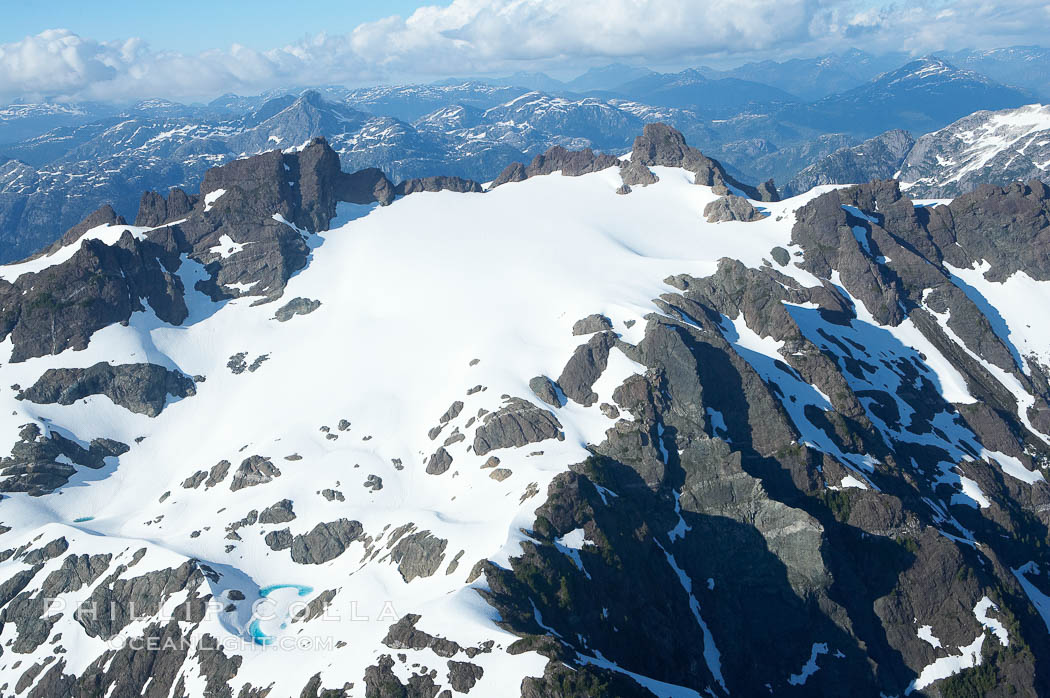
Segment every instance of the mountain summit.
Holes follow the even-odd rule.
[[[0,431],[7,443],[0,464],[0,691],[16,696],[490,696],[971,695],[992,686],[1038,696],[1050,688],[1050,486],[1050,334],[1035,308],[1050,301],[1050,189],[1037,181],[979,189],[944,206],[916,206],[892,180],[820,189],[780,202],[773,186],[746,187],[665,124],[649,124],[624,158],[553,147],[488,187],[449,176],[393,182],[376,168],[347,174],[323,139],[209,169],[198,192],[146,193],[133,226],[103,208],[43,253],[0,269]]]

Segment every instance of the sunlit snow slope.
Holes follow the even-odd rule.
[[[752,202],[761,220],[708,222],[702,212],[721,195],[685,168],[650,164],[657,181],[618,195],[624,180],[616,167],[572,177],[556,172],[476,193],[422,191],[384,205],[340,203],[330,229],[315,233],[276,208],[265,229],[305,244],[304,264],[273,283],[229,271],[269,243],[239,239],[213,226],[195,251],[173,254],[170,288],[183,288],[187,315],[176,321],[143,292],[143,309],[92,332],[84,348],[23,348],[17,323],[1,347],[0,433],[19,440],[1,466],[7,484],[46,463],[71,466],[67,481],[50,490],[10,487],[2,503],[0,678],[4,695],[79,695],[89,687],[132,695],[315,695],[322,687],[355,695],[435,695],[441,688],[478,696],[751,694],[755,690],[832,692],[851,683],[901,695],[965,673],[983,662],[1025,692],[1040,684],[1031,656],[1046,657],[1044,552],[1029,541],[1046,536],[1046,335],[1042,320],[1022,311],[1050,296],[1046,268],[1022,266],[996,280],[1000,249],[972,262],[956,252],[934,254],[905,239],[917,215],[910,201],[885,190],[818,189],[782,202]],[[127,407],[140,382],[79,381],[48,369],[92,369],[152,363],[192,381],[152,412]],[[50,266],[75,264],[91,245],[78,239],[73,248],[0,271],[28,299]],[[120,233],[113,225],[89,231],[97,246],[141,246],[182,222]],[[194,216],[232,215],[242,199],[228,184],[195,202]],[[306,178],[305,156],[285,153],[285,173]],[[172,646],[129,649],[144,637],[168,638]],[[751,670],[754,650],[768,656],[767,667]],[[895,574],[864,578],[872,563]],[[651,590],[617,594],[648,579]],[[124,443],[103,453],[96,438]],[[652,645],[661,634],[682,651]],[[70,453],[102,454],[92,465]]]

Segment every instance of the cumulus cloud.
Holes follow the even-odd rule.
[[[585,68],[590,64],[627,59],[653,64],[688,63],[712,56],[741,58],[822,53],[854,46],[870,49],[906,49],[917,52],[972,45],[975,37],[984,37],[986,45],[1007,45],[1039,40],[1035,33],[1050,22],[1050,4],[1045,0],[1015,0],[1010,3],[988,3],[983,0],[947,0],[881,6],[855,0],[739,0],[729,3],[700,0],[453,0],[452,4],[424,6],[406,18],[390,17],[358,26],[346,35],[318,35],[289,45],[261,51],[238,45],[195,54],[153,50],[139,39],[104,43],[57,28],[0,47],[0,98],[137,99],[152,97],[195,99],[232,91],[251,94],[271,87],[310,84],[357,84],[519,70]]]

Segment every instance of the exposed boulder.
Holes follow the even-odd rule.
[[[296,315],[305,315],[311,313],[321,306],[321,301],[300,297],[296,297],[284,305],[275,312],[275,318],[281,322],[286,322]]]
[[[594,403],[599,397],[592,391],[592,386],[606,368],[610,351],[616,344],[615,335],[607,330],[591,336],[588,342],[578,347],[558,378],[557,383],[567,397],[586,407]]]
[[[274,524],[285,523],[294,520],[296,517],[293,510],[293,502],[288,499],[284,499],[266,508],[259,515],[258,521],[262,524]]]
[[[426,473],[432,475],[440,475],[446,472],[450,467],[453,461],[452,456],[448,453],[444,447],[439,447],[429,458],[426,468]]]
[[[436,573],[444,560],[447,540],[436,537],[429,531],[420,531],[400,538],[389,553],[393,562],[397,563],[400,574],[407,583],[418,577],[429,577]]]
[[[731,221],[752,222],[764,218],[769,215],[761,213],[745,198],[731,194],[722,196],[706,205],[703,214],[709,223]]]
[[[621,168],[620,173],[623,184],[621,189],[616,192],[624,194],[630,193],[632,186],[646,186],[656,183],[658,180],[657,176],[642,162],[632,158],[625,164]]]
[[[237,491],[245,488],[268,483],[281,475],[281,471],[267,458],[257,455],[253,455],[242,462],[233,476],[230,486],[230,491]]]
[[[504,407],[495,412],[485,415],[483,422],[476,430],[472,449],[479,456],[500,448],[518,447],[552,438],[564,438],[560,423],[551,412],[519,398],[510,398]]]
[[[293,561],[300,564],[322,564],[338,557],[364,532],[360,522],[343,518],[332,522],[318,524],[307,534],[295,536],[291,544],[291,556]]]
[[[558,408],[562,406],[562,402],[558,394],[558,386],[546,376],[537,376],[529,380],[529,387],[536,396],[549,405],[553,407]]]

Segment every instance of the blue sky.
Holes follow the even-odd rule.
[[[431,81],[442,78],[540,71],[567,78],[593,67],[622,62],[666,70],[701,65],[728,67],[752,60],[809,57],[859,48],[873,53],[904,52],[918,55],[942,50],[1045,44],[1050,20],[1050,0],[732,0],[388,0],[384,2],[345,0],[185,0],[163,4],[146,0],[17,0],[0,0],[0,101],[22,99],[135,101],[155,97],[184,101],[207,100],[224,93],[256,94],[267,89],[338,84],[349,86]]]
[[[227,48],[235,42],[257,49],[267,49],[321,32],[347,34],[358,25],[393,15],[409,16],[419,6],[448,3],[417,0],[313,0],[298,2],[291,0],[180,0],[170,3],[161,3],[148,0],[103,0],[99,4],[87,0],[1,0],[0,5],[0,43],[13,42],[48,29],[65,28],[77,34],[105,41],[141,37],[156,49],[196,52],[216,48]]]

